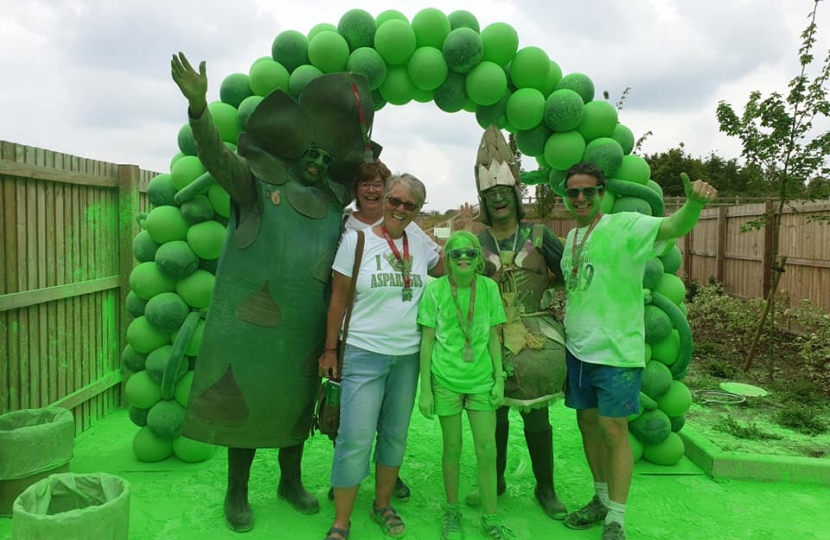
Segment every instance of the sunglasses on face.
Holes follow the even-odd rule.
[[[506,198],[512,193],[512,189],[508,188],[491,188],[483,193],[484,197],[489,200],[495,200],[499,198]]]
[[[326,165],[330,165],[333,160],[333,156],[327,152],[321,149],[312,147],[308,149],[306,153],[311,160],[316,160],[322,156],[322,162]]]
[[[449,256],[453,259],[457,260],[465,257],[468,259],[473,259],[478,257],[480,252],[477,248],[456,248],[448,251]]]
[[[410,212],[414,211],[418,209],[418,206],[415,202],[405,201],[396,197],[387,196],[386,200],[392,208],[397,208],[402,205],[404,206],[405,210]]]
[[[583,194],[586,199],[594,197],[598,193],[604,192],[604,186],[591,186],[593,187],[577,188],[569,188],[564,191],[569,199],[574,199],[578,198],[579,194]]]

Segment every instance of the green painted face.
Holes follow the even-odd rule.
[[[447,251],[450,275],[454,278],[466,281],[472,278],[481,259],[481,251],[472,241],[466,238],[459,238],[453,242],[451,246],[447,246]]]
[[[583,174],[575,174],[568,179],[566,183],[566,195],[564,199],[564,206],[575,216],[578,226],[584,226],[590,224],[600,211],[602,199],[604,194],[604,189],[598,186],[597,180],[594,176]]]
[[[507,186],[495,186],[482,192],[484,203],[489,214],[491,222],[502,222],[517,219],[517,203],[513,187]]]
[[[314,184],[319,182],[327,177],[333,157],[330,153],[317,146],[310,146],[300,159],[299,164],[300,174],[304,183],[309,184]]]

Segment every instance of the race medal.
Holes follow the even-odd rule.
[[[474,353],[471,346],[468,342],[463,350],[462,356],[463,362],[474,362]]]
[[[413,297],[413,293],[411,287],[404,287],[402,290],[402,300],[405,301],[411,301]]]

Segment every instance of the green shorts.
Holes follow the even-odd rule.
[[[499,405],[492,405],[490,401],[490,392],[474,393],[459,393],[451,390],[438,383],[433,379],[432,383],[434,400],[434,411],[437,416],[452,416],[461,413],[463,409],[475,411],[494,411],[499,408]]]

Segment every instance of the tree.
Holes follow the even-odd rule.
[[[801,35],[802,42],[798,52],[800,73],[790,81],[787,96],[774,92],[765,98],[757,91],[752,92],[741,116],[737,115],[730,104],[721,101],[716,110],[720,130],[730,136],[738,137],[742,144],[742,154],[749,164],[757,165],[763,172],[768,182],[775,187],[778,210],[753,225],[760,227],[768,221],[773,224],[772,267],[763,269],[770,276],[771,290],[767,292],[767,300],[744,369],[749,369],[767,317],[770,312],[780,276],[784,271],[787,258],[779,255],[780,215],[788,202],[807,193],[804,186],[814,178],[826,178],[828,171],[827,155],[830,151],[830,131],[814,131],[814,120],[827,117],[830,112],[830,104],[827,99],[827,85],[830,74],[830,50],[815,75],[810,74],[814,61],[813,49],[817,34],[816,15],[820,0],[814,0],[814,5],[808,16],[809,23]]]

